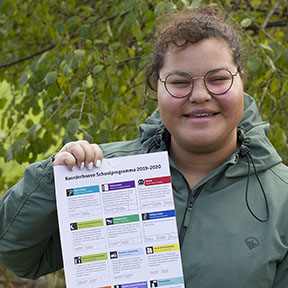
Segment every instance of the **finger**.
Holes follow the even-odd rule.
[[[68,152],[68,153],[72,154],[76,161],[77,166],[81,169],[83,169],[85,165],[85,152],[79,142],[80,141],[75,141],[77,142],[70,142],[66,144],[63,148],[64,152]],[[62,151],[62,150],[63,149],[59,150]]]
[[[96,144],[91,144],[92,148],[94,152],[94,166],[98,168],[101,166],[103,159],[103,153],[101,148]]]
[[[76,142],[82,147],[82,148],[85,154],[85,165],[90,171],[94,166],[94,161],[96,156],[95,154],[95,150],[93,149],[93,145],[95,144],[90,144],[90,143],[84,140]]]
[[[94,166],[96,167],[100,167],[103,160],[103,153],[100,147],[96,144],[89,144],[89,142],[85,140],[78,140],[80,141],[70,142],[66,144],[65,144],[58,154],[64,152],[69,153],[75,158],[75,162],[80,169],[83,169],[85,165],[90,171]],[[62,165],[64,164],[62,160]]]
[[[65,152],[61,152],[57,153],[52,164],[54,166],[61,165],[65,165],[69,168],[68,169],[72,171],[76,163],[76,159],[75,158],[71,153],[64,151]]]

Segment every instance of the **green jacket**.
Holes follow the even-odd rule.
[[[238,127],[238,137],[242,145],[225,163],[213,171],[191,190],[185,179],[170,159],[170,165],[177,222],[180,235],[185,235],[181,251],[186,288],[201,287],[215,287],[228,288],[235,287],[288,288],[288,168],[281,163],[281,159],[267,138],[268,124],[261,121],[255,102],[245,94],[245,106],[243,116]],[[63,266],[56,212],[53,172],[51,158],[28,166],[23,179],[8,191],[2,198],[0,204],[0,263],[22,277],[35,278],[57,270]],[[154,152],[166,150],[169,145],[169,135],[160,119],[158,110],[140,126],[140,137],[132,141],[111,143],[101,145],[105,158]]]

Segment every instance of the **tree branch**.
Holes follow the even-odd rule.
[[[236,18],[232,17],[228,10],[226,6],[221,4],[218,0],[214,1],[220,6],[223,11],[225,11],[226,14],[229,19],[230,17],[230,19],[235,25],[239,27],[239,30],[243,31],[243,33],[244,33],[246,37],[254,48],[256,48],[256,44],[255,43],[251,37],[249,35],[243,28],[235,19]]]
[[[86,98],[86,91],[87,87],[86,83],[85,83],[83,96],[80,109],[79,121],[83,120],[82,119],[82,118],[84,107],[85,102]]]
[[[265,29],[271,17],[272,16],[279,5],[281,0],[278,0],[278,1],[274,3],[274,5],[270,11],[269,12],[262,25],[262,29]]]
[[[262,113],[262,110],[264,98],[268,91],[269,86],[272,80],[272,76],[270,76],[263,90],[261,98],[258,105],[260,114]]]
[[[280,20],[278,21],[268,22],[265,27],[265,28],[282,27],[286,27],[288,24],[288,20]],[[260,30],[260,27],[254,24],[249,25],[247,28],[244,29],[249,30],[254,30],[255,32],[259,32],[257,31]]]
[[[55,115],[60,109],[64,104],[70,97],[72,93],[70,94],[68,94],[60,104],[53,112],[49,117],[49,118],[44,121],[44,124],[43,122],[39,130],[41,130]]]
[[[2,68],[6,68],[14,65],[25,61],[37,56],[45,52],[53,49],[57,44],[54,44],[50,45],[50,46],[40,50],[32,54],[27,56],[11,62],[4,64],[0,65],[0,69]]]
[[[245,1],[247,5],[250,9],[254,10],[254,7],[252,6],[250,1],[248,0]]]
[[[35,57],[45,52],[53,49],[57,44],[57,43],[51,45],[50,46],[40,50],[32,54],[19,59],[5,64],[0,65],[0,69],[9,67],[25,61]],[[91,26],[95,26],[103,22],[110,21],[118,17],[118,14],[115,14],[108,17],[102,19],[98,19],[96,22],[91,24]],[[121,17],[125,17],[126,15],[130,13],[130,11],[125,11],[121,16]],[[75,38],[78,34],[76,34],[71,37],[71,40]]]

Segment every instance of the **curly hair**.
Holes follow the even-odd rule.
[[[156,31],[155,35],[156,41],[152,55],[151,63],[147,70],[146,79],[146,93],[148,88],[156,91],[158,76],[159,78],[159,72],[163,66],[165,55],[171,44],[178,47],[185,47],[190,43],[195,43],[203,39],[214,38],[223,40],[227,43],[231,50],[235,64],[237,65],[239,71],[241,70],[242,62],[242,54],[240,41],[236,31],[230,24],[226,22],[223,16],[218,9],[207,6],[184,11],[180,11],[162,16],[156,21]]]

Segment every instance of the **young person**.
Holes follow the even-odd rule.
[[[159,109],[140,126],[139,138],[135,140],[97,145],[82,141],[68,143],[55,156],[27,167],[24,178],[7,192],[1,199],[0,218],[0,262],[19,276],[33,278],[55,271],[63,267],[56,211],[53,172],[52,165],[66,165],[71,169],[76,165],[90,169],[101,164],[102,159],[121,156],[162,151],[168,151],[185,281],[185,287],[240,287],[283,288],[288,286],[288,170],[266,136],[268,125],[261,120],[255,103],[243,90],[243,75],[241,59],[241,46],[233,28],[225,22],[219,12],[211,8],[199,8],[186,12],[179,12],[166,16],[166,20],[159,29],[151,66],[147,78],[148,86],[156,91]]]

